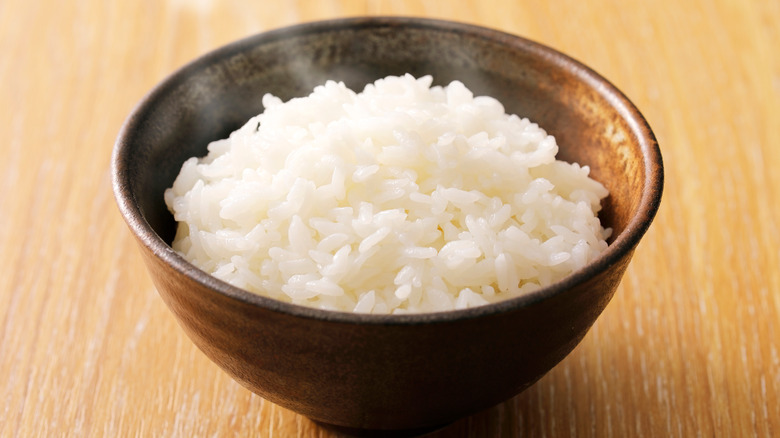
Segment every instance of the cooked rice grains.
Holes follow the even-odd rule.
[[[265,110],[227,138],[209,144],[207,157],[187,159],[173,186],[165,192],[165,202],[179,223],[173,247],[194,265],[235,286],[287,302],[330,310],[376,313],[434,312],[477,306],[516,296],[558,281],[595,258],[606,246],[611,230],[602,228],[597,213],[608,190],[588,176],[590,168],[555,160],[558,149],[555,139],[529,120],[505,113],[502,104],[490,97],[476,97],[460,82],[431,87],[432,78],[405,76],[380,79],[357,94],[336,81],[315,88],[310,96],[283,102],[270,94],[262,97]]]

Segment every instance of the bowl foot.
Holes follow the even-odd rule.
[[[355,437],[390,438],[404,438],[421,437],[440,430],[448,426],[453,423],[440,424],[440,425],[421,427],[421,428],[389,430],[385,429],[366,429],[335,425],[313,420],[317,424],[322,427],[329,430],[343,435]]]

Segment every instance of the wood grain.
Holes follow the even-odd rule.
[[[660,142],[666,165],[666,190],[659,215],[639,249],[613,301],[579,347],[536,385],[508,402],[458,422],[432,436],[771,436],[780,434],[780,182],[780,26],[780,2],[736,0],[675,2],[607,1],[340,1],[254,2],[199,0],[140,1],[136,2],[3,0],[0,4],[0,246],[3,263],[0,288],[0,436],[201,436],[328,437],[334,434],[241,388],[211,363],[186,338],[154,290],[110,192],[109,164],[112,144],[122,122],[135,103],[158,81],[194,57],[244,36],[298,22],[355,15],[413,15],[451,19],[489,26],[532,38],[571,55],[593,67],[623,90],[646,115]]]

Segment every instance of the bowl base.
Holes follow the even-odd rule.
[[[451,422],[443,424],[410,429],[366,429],[335,425],[314,420],[313,421],[318,425],[324,428],[337,433],[348,436],[357,437],[384,438],[403,438],[422,437],[434,432],[438,431],[452,424]]]

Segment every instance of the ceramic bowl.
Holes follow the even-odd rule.
[[[412,18],[357,18],[304,24],[263,33],[230,44],[193,61],[157,85],[130,114],[116,141],[112,165],[114,191],[122,215],[133,233],[157,290],[188,336],[211,359],[242,385],[268,400],[325,424],[351,431],[423,431],[443,425],[511,398],[542,377],[577,345],[611,299],[639,241],[646,232],[659,206],[663,180],[661,155],[650,127],[637,109],[619,90],[586,66],[561,53],[528,40],[494,30],[456,23]],[[560,146],[559,158],[590,166],[593,176],[611,191],[599,216],[604,224],[614,229],[608,250],[583,269],[557,283],[515,299],[467,310],[411,315],[365,315],[324,311],[279,302],[233,287],[197,269],[170,248],[176,225],[163,200],[163,191],[171,185],[186,158],[205,155],[208,142],[225,137],[262,109],[261,96],[268,91],[284,99],[305,95],[328,79],[342,80],[354,90],[389,74],[433,75],[435,85],[458,79],[476,93],[499,98],[508,112],[529,117],[556,137]]]

